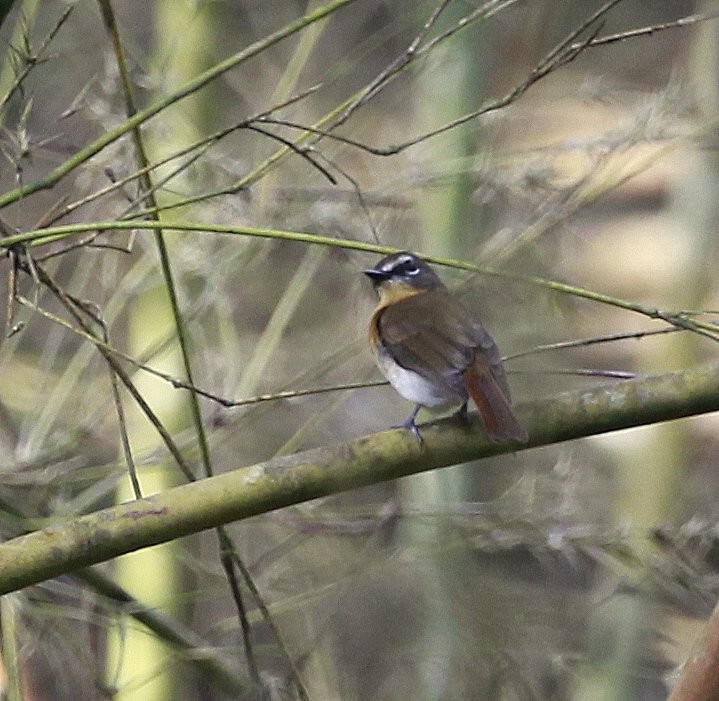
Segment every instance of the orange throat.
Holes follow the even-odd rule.
[[[405,299],[424,293],[425,290],[416,288],[402,283],[394,282],[387,282],[381,286],[379,293],[379,300],[378,309],[380,309],[397,303]]]

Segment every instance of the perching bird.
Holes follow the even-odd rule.
[[[379,367],[396,391],[404,398],[416,404],[414,411],[402,425],[410,430],[421,443],[422,438],[415,421],[418,412],[422,407],[439,408],[459,405],[458,415],[466,416],[468,400],[472,399],[478,408],[490,440],[494,442],[527,442],[528,435],[512,411],[508,384],[497,346],[483,326],[447,288],[431,267],[409,251],[386,256],[373,267],[364,271],[371,279],[379,297],[379,303],[370,322],[369,341]]]

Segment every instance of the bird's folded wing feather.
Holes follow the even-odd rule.
[[[441,375],[448,387],[455,389],[462,382],[461,377],[473,362],[479,350],[493,377],[508,397],[509,390],[498,350],[494,342],[480,322],[472,317],[468,310],[448,292],[434,291],[427,294],[420,294],[404,299],[381,310],[378,319],[379,330],[385,348],[400,365],[434,381]]]

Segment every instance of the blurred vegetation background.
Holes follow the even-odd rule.
[[[392,247],[563,281],[622,299],[670,310],[717,310],[717,135],[719,23],[710,19],[668,27],[682,18],[719,13],[717,2],[622,0],[594,22],[586,21],[604,5],[596,0],[460,1],[356,0],[270,44],[142,124],[139,134],[119,135],[91,157],[82,156],[47,188],[20,197],[6,194],[41,180],[143,109],[173,94],[198,75],[325,4],[318,2],[17,0],[0,4],[0,221],[3,237],[53,224],[89,224],[158,215],[167,223],[218,224],[309,233]],[[717,595],[717,418],[709,416],[518,453],[313,502],[158,547],[3,597],[0,606],[4,693],[8,699],[663,699]],[[150,494],[187,479],[128,390],[120,388],[127,446],[106,361],[87,338],[44,276],[104,323],[111,346],[174,377],[186,377],[161,251],[170,265],[195,386],[228,400],[379,379],[364,340],[374,298],[362,271],[380,255],[265,237],[168,231],[161,246],[151,232],[97,230],[32,247],[14,247],[0,269],[9,289],[0,354],[0,530],[5,538],[133,497],[126,455],[133,455],[141,494]],[[472,275],[448,268],[439,272],[478,312],[506,356],[515,402],[614,381],[613,374],[658,374],[714,358],[715,341],[692,333],[665,333],[541,351],[546,344],[668,329],[641,315],[499,276]],[[373,386],[227,408],[205,397],[199,400],[208,444],[205,459],[186,392],[125,362],[121,365],[198,477],[210,466],[216,474],[279,455],[382,430],[404,419],[410,408],[388,386]],[[499,108],[431,136],[434,131],[513,92],[564,38],[583,28],[571,42],[651,27],[658,30],[587,49]],[[152,167],[145,182],[138,142]],[[382,148],[415,142],[383,156]]]

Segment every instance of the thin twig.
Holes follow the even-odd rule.
[[[168,450],[188,480],[192,481],[196,479],[193,473],[182,454],[167,430],[137,389],[129,376],[119,364],[111,352],[107,351],[104,343],[95,343],[97,348],[126,387],[148,419],[158,432]],[[41,284],[49,289],[72,316],[85,333],[92,337],[94,336],[90,327],[79,311],[76,304],[49,275],[39,264],[35,269]],[[17,300],[32,306],[38,306],[23,298]]]
[[[635,339],[640,339],[649,336],[667,334],[687,330],[673,327],[659,329],[615,334],[597,337],[539,345],[524,351],[513,353],[503,357],[504,362],[532,355],[543,352],[571,348],[582,347],[624,340]]]
[[[225,73],[286,38],[323,19],[357,0],[331,0],[322,6],[287,24],[283,27],[215,65],[149,106],[137,112],[118,126],[108,131],[48,173],[45,177],[0,195],[0,209],[34,193],[51,188],[64,177],[124,135],[132,131],[165,109],[204,87]]]
[[[257,688],[261,689],[261,680],[254,653],[251,635],[251,627],[249,623],[240,587],[234,569],[234,560],[235,550],[232,542],[223,526],[219,526],[215,529],[220,545],[220,560],[231,590],[232,595],[238,615],[240,626],[242,632],[245,654],[250,675]]]
[[[125,412],[123,405],[117,376],[108,364],[114,406],[117,414],[120,437],[123,453],[127,467],[133,492],[136,499],[141,499],[143,495],[130,443]],[[110,346],[109,330],[106,322],[99,312],[88,308],[84,305],[86,313],[99,325],[102,331],[103,342]]]
[[[337,182],[333,175],[325,168],[321,164],[317,163],[311,155],[311,151],[308,147],[299,146],[285,138],[279,135],[273,133],[254,124],[248,124],[246,128],[250,130],[268,137],[277,141],[293,151],[298,155],[306,160],[324,176],[331,184],[336,185]]]
[[[312,133],[323,138],[328,138],[355,147],[373,155],[382,156],[391,156],[419,143],[488,113],[506,107],[520,97],[533,85],[551,72],[574,60],[587,49],[672,29],[684,27],[718,18],[719,12],[692,15],[669,22],[644,27],[601,37],[596,35],[600,28],[596,28],[588,38],[578,42],[573,40],[622,0],[611,0],[589,17],[575,30],[549,52],[532,70],[526,79],[503,97],[488,103],[477,110],[462,116],[445,124],[438,128],[396,145],[384,146],[373,146],[332,132],[338,124],[334,123],[325,128],[305,125],[291,120],[272,117],[262,117],[262,121]],[[415,51],[413,57],[425,52],[430,48],[429,44],[420,52]],[[473,19],[476,12],[464,20]],[[439,36],[434,42],[440,41]],[[460,25],[466,26],[466,22]]]
[[[0,100],[0,109],[1,111],[17,91],[22,89],[22,85],[29,75],[32,70],[38,65],[47,61],[49,57],[45,55],[50,45],[74,9],[75,4],[68,6],[48,33],[41,43],[39,49],[35,52],[30,52],[29,39],[25,38],[25,46],[22,51],[12,47],[19,62],[23,64],[22,70],[17,74],[13,83],[9,90]]]

